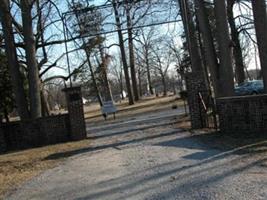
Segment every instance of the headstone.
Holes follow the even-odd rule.
[[[81,87],[78,86],[76,87],[65,88],[63,91],[65,92],[69,116],[70,132],[70,136],[71,140],[81,140],[86,138],[86,128],[84,116],[83,102],[82,99]]]

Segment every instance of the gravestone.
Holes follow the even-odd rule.
[[[73,87],[62,89],[65,93],[66,97],[67,105],[69,115],[70,135],[71,140],[81,140],[86,138],[86,128],[84,116],[84,112],[82,98],[81,88],[82,87],[78,86],[77,87]]]

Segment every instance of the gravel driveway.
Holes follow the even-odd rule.
[[[235,154],[235,150],[229,151],[224,151],[213,149],[202,143],[189,133],[178,128],[174,124],[182,111],[176,110],[170,110],[164,113],[156,113],[152,116],[142,117],[97,127],[88,126],[89,137],[93,139],[92,146],[81,150],[55,156],[47,159],[56,159],[62,156],[69,157],[62,165],[45,172],[24,185],[7,198],[12,200],[35,199],[81,199],[104,200],[119,200],[123,199],[136,200],[165,200],[195,199],[204,200],[208,199],[217,200],[246,200],[267,199],[267,173],[266,158],[256,159],[247,154]],[[160,116],[164,118],[155,118]]]

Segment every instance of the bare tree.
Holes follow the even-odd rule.
[[[264,85],[265,92],[267,92],[267,45],[267,19],[266,8],[266,4],[265,0],[254,0],[253,2],[252,0],[252,5],[254,18],[254,22],[255,26],[257,41],[259,51],[259,55],[261,64],[261,68],[263,77]]]
[[[146,69],[147,81],[148,81],[149,93],[152,95],[154,95],[153,87],[152,83],[151,72],[151,58],[153,51],[153,47],[152,49],[153,44],[155,41],[155,31],[154,27],[151,27],[147,32],[143,29],[140,29],[138,39],[136,37],[135,39],[140,45],[141,43],[141,48],[139,49],[136,48],[136,55],[139,56],[139,60],[141,58],[143,62]],[[143,55],[140,55],[141,54]]]
[[[197,71],[202,73],[203,71],[202,61],[201,58],[198,45],[197,43],[195,26],[194,25],[192,14],[190,10],[190,7],[188,3],[188,0],[180,0],[178,1],[179,3],[180,9],[183,22],[185,33],[187,41],[188,48],[190,56],[192,71]]]
[[[187,71],[185,70],[187,70],[183,63],[182,62],[184,51],[182,47],[180,45],[176,44],[173,37],[170,37],[167,41],[167,45],[170,51],[172,56],[172,60],[175,64],[178,80],[180,90],[183,90],[184,87],[183,84],[185,81],[185,75]]]
[[[195,0],[195,5],[197,18],[199,23],[199,26],[203,42],[205,53],[206,58],[209,68],[210,74],[211,72],[211,77],[213,85],[215,96],[217,96],[219,91],[218,78],[218,73],[219,65],[217,59],[216,51],[214,46],[212,33],[209,22],[205,7],[204,2],[203,0]]]
[[[39,72],[36,57],[35,37],[34,36],[32,22],[32,14],[31,16],[32,11],[33,1],[23,0],[21,0],[22,21],[23,25],[23,31],[25,46],[26,61],[28,69],[29,83],[29,93],[31,118],[35,119],[42,116],[41,107],[40,86]]]
[[[121,29],[121,24],[118,9],[118,5],[116,1],[117,0],[112,0],[112,3],[114,11],[115,18],[117,29],[119,40],[119,46],[120,48],[122,61],[124,70],[124,74],[126,82],[127,92],[128,93],[129,105],[133,105],[134,103],[131,87],[130,79],[128,70],[128,66],[126,58],[124,43],[123,37]]]
[[[0,14],[3,31],[4,35],[5,43],[5,49],[8,59],[8,64],[11,77],[12,80],[12,84],[15,95],[15,99],[19,114],[20,118],[24,120],[29,118],[28,104],[27,103],[26,96],[24,92],[23,83],[22,78],[20,72],[20,67],[17,59],[17,55],[14,38],[12,24],[12,17],[10,11],[10,4],[9,0],[5,0],[0,3]]]
[[[240,84],[244,82],[245,80],[245,67],[244,65],[242,51],[240,42],[239,37],[239,33],[235,23],[233,8],[236,1],[237,0],[227,0],[227,7],[228,21],[230,26],[231,32],[231,38],[234,46],[233,47],[233,52],[235,63],[235,74],[237,83]]]
[[[155,49],[154,47],[153,51],[155,58],[154,63],[155,61],[155,65],[156,73],[158,72],[161,78],[163,89],[163,96],[166,96],[167,94],[167,84],[166,79],[168,71],[169,68],[172,60],[171,59],[172,57],[170,49],[165,49],[161,46],[158,46],[158,49]]]
[[[135,101],[138,101],[139,99],[138,89],[137,84],[135,66],[135,59],[134,50],[132,26],[131,6],[131,5],[129,1],[130,0],[126,0],[126,11],[127,25],[128,31],[127,29],[128,37],[129,57],[129,63],[131,75],[133,92]]]
[[[214,4],[216,23],[217,39],[219,46],[219,56],[220,60],[219,73],[219,79],[220,91],[219,96],[233,96],[234,94],[234,86],[233,71],[231,43],[229,33],[227,18],[226,7],[225,1],[219,0],[214,0]]]
[[[120,56],[118,60],[116,57],[113,57],[112,60],[111,72],[113,76],[115,76],[116,81],[119,86],[120,91],[121,99],[125,99],[124,93],[123,78],[124,78],[123,75],[123,68],[122,63],[120,58]]]
[[[104,93],[105,101],[111,101],[112,99],[111,89],[110,86],[108,78],[107,70],[107,66],[108,66],[110,62],[111,56],[107,54],[104,55],[103,48],[102,50],[101,45],[99,48],[101,60],[101,63],[99,63],[100,72],[101,79],[103,80],[104,84]]]

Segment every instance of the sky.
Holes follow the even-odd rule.
[[[177,17],[178,11],[177,7],[171,9],[167,8],[162,8],[156,8],[161,10],[165,13],[160,15],[159,12],[152,13],[152,17],[147,18],[136,25],[144,25],[148,24],[174,20]],[[80,51],[79,52],[71,53],[69,55],[70,65],[72,69],[80,65],[80,64],[84,58],[84,52]],[[174,32],[172,31],[180,32],[173,29],[179,29],[179,26],[177,26],[177,23],[170,23],[172,24],[159,25],[155,27],[161,32],[165,34],[168,31]],[[52,59],[55,59],[65,52],[64,44],[60,45],[56,45],[51,51]],[[115,43],[118,43],[118,36],[116,32],[114,33],[106,34],[105,46],[109,46]],[[67,75],[68,74],[67,70],[57,69],[59,68],[55,68],[49,72],[48,76],[59,74]],[[113,46],[107,51],[111,55],[116,56],[120,54],[118,46]],[[67,11],[67,7],[65,2],[61,0],[59,6],[62,13]],[[57,63],[67,69],[66,55]],[[105,25],[104,27],[105,31],[115,30],[115,25]],[[106,1],[100,0],[92,1],[92,4],[97,5],[102,5]],[[114,15],[106,19],[104,23],[106,24],[114,21]],[[68,42],[68,50],[70,51],[75,48],[72,42]],[[47,32],[47,37],[52,33],[50,32],[57,31],[54,26],[52,27],[52,30]],[[177,44],[181,44],[181,39],[177,33]],[[103,13],[107,12],[111,12],[111,8],[107,10],[99,10]],[[58,22],[57,28],[62,30],[62,24]],[[166,11],[168,11],[169,16],[167,16]],[[70,25],[68,25],[68,29],[71,29]],[[139,13],[142,14],[142,10],[140,10]],[[81,41],[77,41],[78,44]],[[172,67],[174,69],[174,63]],[[62,33],[60,37],[62,38]],[[126,39],[125,33],[124,36]]]

